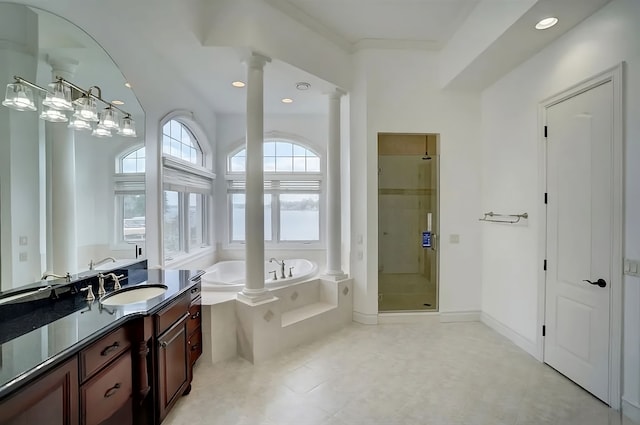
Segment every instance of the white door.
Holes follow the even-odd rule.
[[[612,145],[613,83],[609,81],[547,108],[547,188],[548,194],[547,217],[547,263],[545,313],[546,336],[544,342],[544,361],[605,402],[610,404],[609,389],[610,306],[612,234]]]

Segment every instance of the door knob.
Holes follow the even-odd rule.
[[[596,285],[602,288],[606,287],[607,284],[605,280],[601,278],[594,282],[589,280],[582,280],[592,285]]]

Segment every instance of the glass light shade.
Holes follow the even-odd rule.
[[[5,99],[1,104],[5,106],[20,111],[36,111],[37,109],[33,100],[32,89],[21,83],[7,84]]]
[[[69,120],[64,113],[58,110],[51,108],[43,107],[43,110],[39,117],[42,119],[51,122],[66,122]]]
[[[83,96],[74,101],[76,107],[74,117],[87,121],[94,122],[98,122],[99,120],[95,99],[87,96]]]
[[[120,130],[118,131],[118,135],[129,137],[136,137],[135,121],[129,116],[122,117],[122,120],[120,126]]]
[[[118,130],[120,126],[119,125],[119,119],[118,114],[116,109],[109,107],[101,111],[100,114],[99,126],[106,129],[113,130]]]
[[[49,84],[49,86],[52,90],[47,93],[45,98],[42,103],[44,105],[56,110],[67,111],[73,111],[73,106],[71,100],[71,92],[70,88],[59,81]]]
[[[93,136],[101,138],[112,137],[111,131],[110,130],[100,126],[95,126],[97,127],[93,130],[92,135]]]
[[[68,128],[72,128],[72,129],[81,131],[86,130],[90,130],[92,129],[91,124],[87,121],[81,119],[74,116],[71,120],[68,126]]]

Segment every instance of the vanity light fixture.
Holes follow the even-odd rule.
[[[45,89],[18,76],[14,76],[15,82],[7,85],[5,99],[2,104],[10,108],[20,111],[37,111],[33,98],[33,88],[44,95],[40,118],[52,122],[69,122],[68,127],[77,130],[93,130],[92,135],[99,137],[112,137],[112,131],[116,131],[118,135],[129,137],[136,137],[135,123],[130,114],[116,106],[125,103],[121,101],[107,102],[102,97],[101,90],[97,85],[85,90],[64,79],[59,77]],[[99,114],[97,108],[97,100],[107,106]],[[65,111],[74,111],[70,118],[66,116]]]
[[[546,17],[548,18],[541,19],[535,26],[536,29],[541,30],[547,29],[552,27],[558,23],[558,18],[554,17]]]
[[[246,83],[245,83],[241,81],[234,81],[230,84],[234,87],[238,88],[242,88],[246,86]]]
[[[293,103],[293,99],[289,98],[283,98],[281,101],[282,103],[289,104]]]

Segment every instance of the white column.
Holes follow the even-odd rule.
[[[329,103],[328,118],[328,124],[329,128],[328,135],[327,162],[327,224],[326,229],[327,253],[326,276],[337,280],[346,278],[341,265],[341,183],[340,179],[341,171],[341,160],[340,151],[341,147],[340,132],[340,108],[341,96],[345,93],[337,88],[335,91],[328,94]]]
[[[272,298],[271,294],[264,288],[265,275],[264,266],[264,193],[263,158],[264,110],[263,99],[263,68],[270,58],[257,54],[251,53],[245,62],[247,66],[246,148],[246,181],[245,204],[245,256],[246,270],[245,286],[243,290],[238,296],[245,301],[254,302]]]
[[[62,274],[69,272],[74,273],[80,271],[78,264],[76,214],[76,193],[75,138],[74,131],[68,128],[66,123],[58,123],[46,122],[47,156],[47,161],[50,168],[50,186],[48,203],[51,207],[51,227],[50,260],[47,264],[52,272]],[[73,81],[73,76],[78,65],[77,61],[69,60],[55,60],[49,57],[48,61],[52,68],[52,79],[55,80],[57,76]]]

